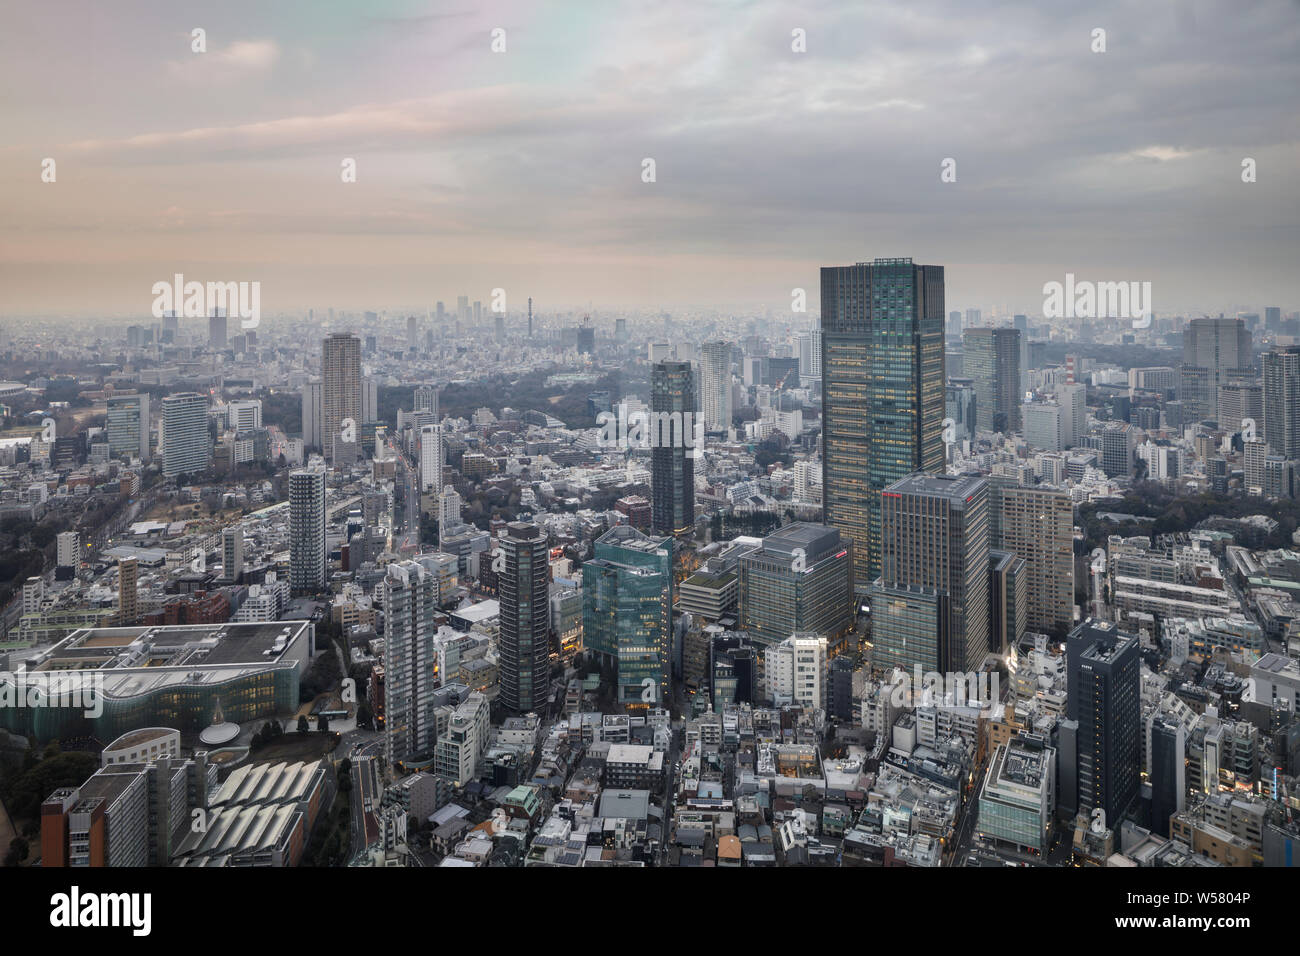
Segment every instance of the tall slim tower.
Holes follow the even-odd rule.
[[[243,572],[244,558],[244,537],[242,529],[237,526],[223,528],[222,537],[223,567],[223,579],[232,582],[238,582]]]
[[[731,361],[731,344],[725,341],[705,342],[701,349],[700,371],[701,375],[700,393],[701,397],[701,413],[706,429],[711,432],[725,432],[730,428],[732,416]]]
[[[315,593],[324,589],[327,576],[325,471],[318,469],[301,469],[290,472],[289,481],[290,528],[290,584],[293,591],[299,593]]]
[[[654,530],[661,534],[688,535],[694,528],[694,449],[686,446],[694,440],[694,422],[696,410],[695,381],[691,363],[664,359],[653,367],[651,387],[651,437],[652,521]]]
[[[361,343],[359,338],[349,332],[332,333],[322,344],[322,394],[321,441],[326,458],[333,462],[335,451],[335,443],[339,440],[341,424],[345,419],[351,419],[359,430],[364,419],[362,404]]]
[[[531,340],[533,333],[533,321],[532,300],[531,295],[528,299],[528,335]]]
[[[886,259],[821,269],[821,309],[823,409],[823,482],[825,522],[838,528],[854,542],[855,586],[865,591],[879,575],[881,546],[880,494],[886,486],[918,470],[943,472],[945,459],[942,429],[945,405],[944,370],[944,271],[942,266],[915,265],[910,258]]]
[[[1275,346],[1263,356],[1263,393],[1264,409],[1262,433],[1272,452],[1288,460],[1300,459],[1300,346]],[[1240,423],[1224,423],[1224,427],[1233,430],[1240,427]]]
[[[134,625],[138,619],[138,560],[134,558],[126,558],[118,561],[118,598],[119,606],[118,623],[123,626]]]
[[[227,327],[228,317],[222,310],[214,308],[213,313],[209,318],[209,330],[208,345],[211,350],[222,350],[226,348],[228,339]]]
[[[519,714],[545,710],[550,689],[548,573],[549,561],[546,532],[531,523],[511,522],[500,542],[505,564],[499,579],[500,611],[500,699],[506,710]]]
[[[407,560],[387,565],[383,582],[385,647],[384,654],[386,749],[390,766],[415,754],[432,750],[437,738],[437,722],[433,692],[439,685],[434,637],[437,631],[435,617],[438,607],[439,593],[437,576],[415,561]]]

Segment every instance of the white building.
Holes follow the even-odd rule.
[[[438,736],[433,692],[438,684],[434,646],[435,627],[434,616],[438,607],[437,578],[417,562],[407,560],[387,566],[383,584],[386,733],[387,756],[390,766],[415,754],[431,750]]]
[[[766,677],[768,695],[776,705],[796,704],[812,710],[824,710],[824,696],[827,679],[828,658],[827,653],[827,638],[811,634],[795,634],[780,643],[769,648],[765,654]]]

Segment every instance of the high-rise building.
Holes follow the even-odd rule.
[[[419,344],[419,326],[417,317],[412,315],[407,317],[407,346],[408,350],[418,350]]]
[[[1218,386],[1218,418],[1224,430],[1232,432],[1242,431],[1245,418],[1255,422],[1257,433],[1262,434],[1266,431],[1264,408],[1264,389],[1260,384],[1243,382],[1230,382]],[[1270,353],[1264,353],[1264,364],[1267,371]]]
[[[1134,455],[1136,448],[1137,430],[1126,422],[1107,422],[1100,432],[1100,467],[1109,477],[1127,477],[1132,475],[1134,466]]]
[[[1008,479],[995,477],[990,480],[990,542],[992,547],[1011,552],[1024,560],[1027,595],[1027,626],[1029,630],[1063,637],[1073,619],[1074,588],[1073,505],[1069,492],[1062,489],[1013,485]]]
[[[835,647],[854,626],[856,611],[853,588],[852,548],[837,529],[806,522],[791,523],[764,538],[760,547],[742,554],[739,563],[740,575],[738,597],[742,628],[748,631],[760,649],[775,645],[797,632],[808,632],[826,636]]]
[[[1193,421],[1218,419],[1218,390],[1219,386],[1249,373],[1252,362],[1252,334],[1240,318],[1192,318],[1183,330],[1183,363],[1181,368],[1179,398],[1191,407]]]
[[[1113,623],[1089,619],[1071,631],[1067,640],[1067,719],[1075,724],[1074,733],[1076,811],[1083,814],[1102,808],[1107,826],[1116,828],[1136,803],[1140,780],[1141,740],[1140,656],[1137,638],[1119,631]]]
[[[326,518],[326,476],[324,470],[312,468],[292,471],[289,477],[290,543],[290,586],[295,593],[315,593],[324,589],[327,581]]]
[[[302,421],[303,441],[305,448],[322,449],[323,385],[319,380],[304,383],[302,393]]]
[[[441,684],[434,638],[438,629],[435,618],[439,603],[438,577],[415,560],[390,563],[386,568],[383,583],[384,619],[384,707],[387,758],[391,767],[415,755],[433,751],[438,735],[434,690]]]
[[[1043,402],[1028,402],[1023,405],[1021,413],[1025,442],[1032,447],[1044,451],[1055,452],[1064,450],[1063,408],[1059,404]]]
[[[943,326],[944,304],[944,271],[942,266],[914,265],[910,259],[878,259],[849,266],[821,268],[821,309],[823,401],[824,522],[839,529],[853,544],[855,586],[865,591],[879,574],[881,545],[880,494],[886,486],[918,470],[938,472],[944,469],[945,453],[942,437],[945,404]]]
[[[820,329],[813,329],[799,334],[798,338],[799,348],[799,374],[802,382],[820,380],[822,375],[822,338]]]
[[[505,564],[499,577],[500,617],[500,701],[507,710],[518,714],[544,711],[550,694],[548,586],[549,562],[546,532],[531,523],[511,522],[499,540]]]
[[[208,348],[212,350],[224,350],[227,346],[227,327],[228,317],[226,313],[219,309],[214,309],[212,314],[209,318]]]
[[[462,514],[463,498],[452,485],[448,484],[442,488],[438,501],[438,524],[440,534],[449,529],[462,523]]]
[[[227,420],[228,428],[232,431],[239,432],[262,428],[262,402],[258,400],[241,400],[228,403],[227,408]]]
[[[989,491],[987,479],[976,476],[940,476],[918,473],[889,485],[882,494],[882,572],[872,588],[874,666],[899,667],[910,673],[917,664],[925,671],[952,672],[979,671],[990,649],[989,564]]]
[[[629,709],[664,708],[670,700],[673,643],[672,610],[673,575],[672,570],[673,541],[669,537],[651,537],[625,524],[611,529],[595,541],[595,557],[583,564],[583,647],[613,660],[617,673],[615,703]]]
[[[1274,453],[1288,460],[1300,459],[1300,346],[1274,346],[1263,357],[1263,413],[1262,434]]]
[[[340,438],[342,422],[349,419],[354,423],[358,435],[364,418],[362,405],[361,340],[351,333],[340,332],[332,334],[322,342],[322,394],[321,439],[326,459],[333,461]]]
[[[1187,792],[1186,769],[1186,727],[1179,721],[1166,714],[1153,714],[1147,720],[1147,752],[1149,756],[1148,778],[1151,786],[1151,831],[1165,837],[1170,837],[1170,817],[1185,808]]]
[[[441,494],[443,458],[442,425],[434,424],[421,425],[419,443],[419,470],[421,490],[436,496]]]
[[[150,397],[148,393],[109,396],[106,400],[106,428],[111,454],[137,457],[146,462],[150,456],[149,434],[150,422]]]
[[[244,560],[244,537],[242,529],[236,525],[222,530],[223,579],[232,582],[238,582],[243,572]]]
[[[653,365],[651,388],[652,431],[651,470],[653,526],[660,534],[679,535],[688,534],[693,530],[695,513],[694,447],[687,447],[695,442],[696,393],[694,376],[690,362],[665,360]]]
[[[81,544],[80,535],[76,530],[58,533],[56,543],[57,568],[77,569],[81,562]]]
[[[118,560],[118,624],[123,627],[135,624],[139,618],[138,601],[138,561],[135,557]]]
[[[1005,654],[1009,648],[1014,646],[1027,629],[1028,611],[1028,582],[1026,572],[1026,562],[1010,551],[990,548],[990,652],[997,654]]]
[[[999,432],[1017,432],[1021,430],[1020,349],[1021,332],[1013,328],[967,328],[963,338],[963,374],[972,379],[976,394],[977,427],[981,430]]]
[[[162,399],[162,435],[163,475],[171,479],[179,475],[194,475],[208,470],[211,456],[211,441],[207,415],[208,401],[205,396],[194,392],[185,392],[167,396]]]
[[[731,344],[725,341],[705,342],[701,349],[700,379],[701,414],[706,430],[712,432],[726,432],[731,426],[732,417],[731,360]]]
[[[810,712],[827,709],[826,693],[828,681],[828,642],[825,636],[816,634],[796,633],[768,649],[764,656],[764,665],[767,694],[776,706],[798,705]]]
[[[1057,399],[1062,408],[1062,438],[1065,449],[1072,448],[1079,444],[1087,429],[1086,385],[1079,383],[1067,383],[1057,387]]]
[[[413,410],[417,413],[425,412],[434,416],[433,420],[437,422],[438,412],[437,389],[433,386],[416,386],[413,396]]]
[[[945,416],[953,420],[955,431],[954,439],[959,442],[973,439],[976,428],[976,414],[977,400],[973,382],[970,378],[949,376],[945,389]]]

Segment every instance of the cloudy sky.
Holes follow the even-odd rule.
[[[1291,0],[1129,0],[1122,2],[935,0],[782,3],[759,0],[406,0],[188,1],[10,0],[0,16],[0,314],[148,314],[153,283],[181,271],[189,280],[260,280],[263,312],[318,307],[409,309],[506,288],[512,311],[531,294],[539,304],[679,308],[730,304],[788,310],[792,287],[806,287],[815,310],[819,266],[894,255],[947,266],[948,307],[1042,311],[1042,284],[1072,272],[1082,279],[1152,281],[1156,313],[1300,307],[1300,6]],[[1242,183],[1243,158],[1255,159],[1258,182]],[[356,159],[357,182],[341,182],[343,159]],[[943,159],[956,160],[956,182],[940,182]],[[206,30],[206,53],[191,52],[193,29]],[[57,182],[41,182],[43,159],[55,159]],[[505,30],[505,53],[491,51],[493,29]],[[642,182],[643,159],[654,158],[656,182]],[[806,32],[806,53],[792,51],[793,30]],[[1093,52],[1095,28],[1105,29],[1105,53]]]

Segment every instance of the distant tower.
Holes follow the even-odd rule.
[[[533,334],[533,323],[532,300],[531,295],[528,299],[528,335],[530,339]]]

